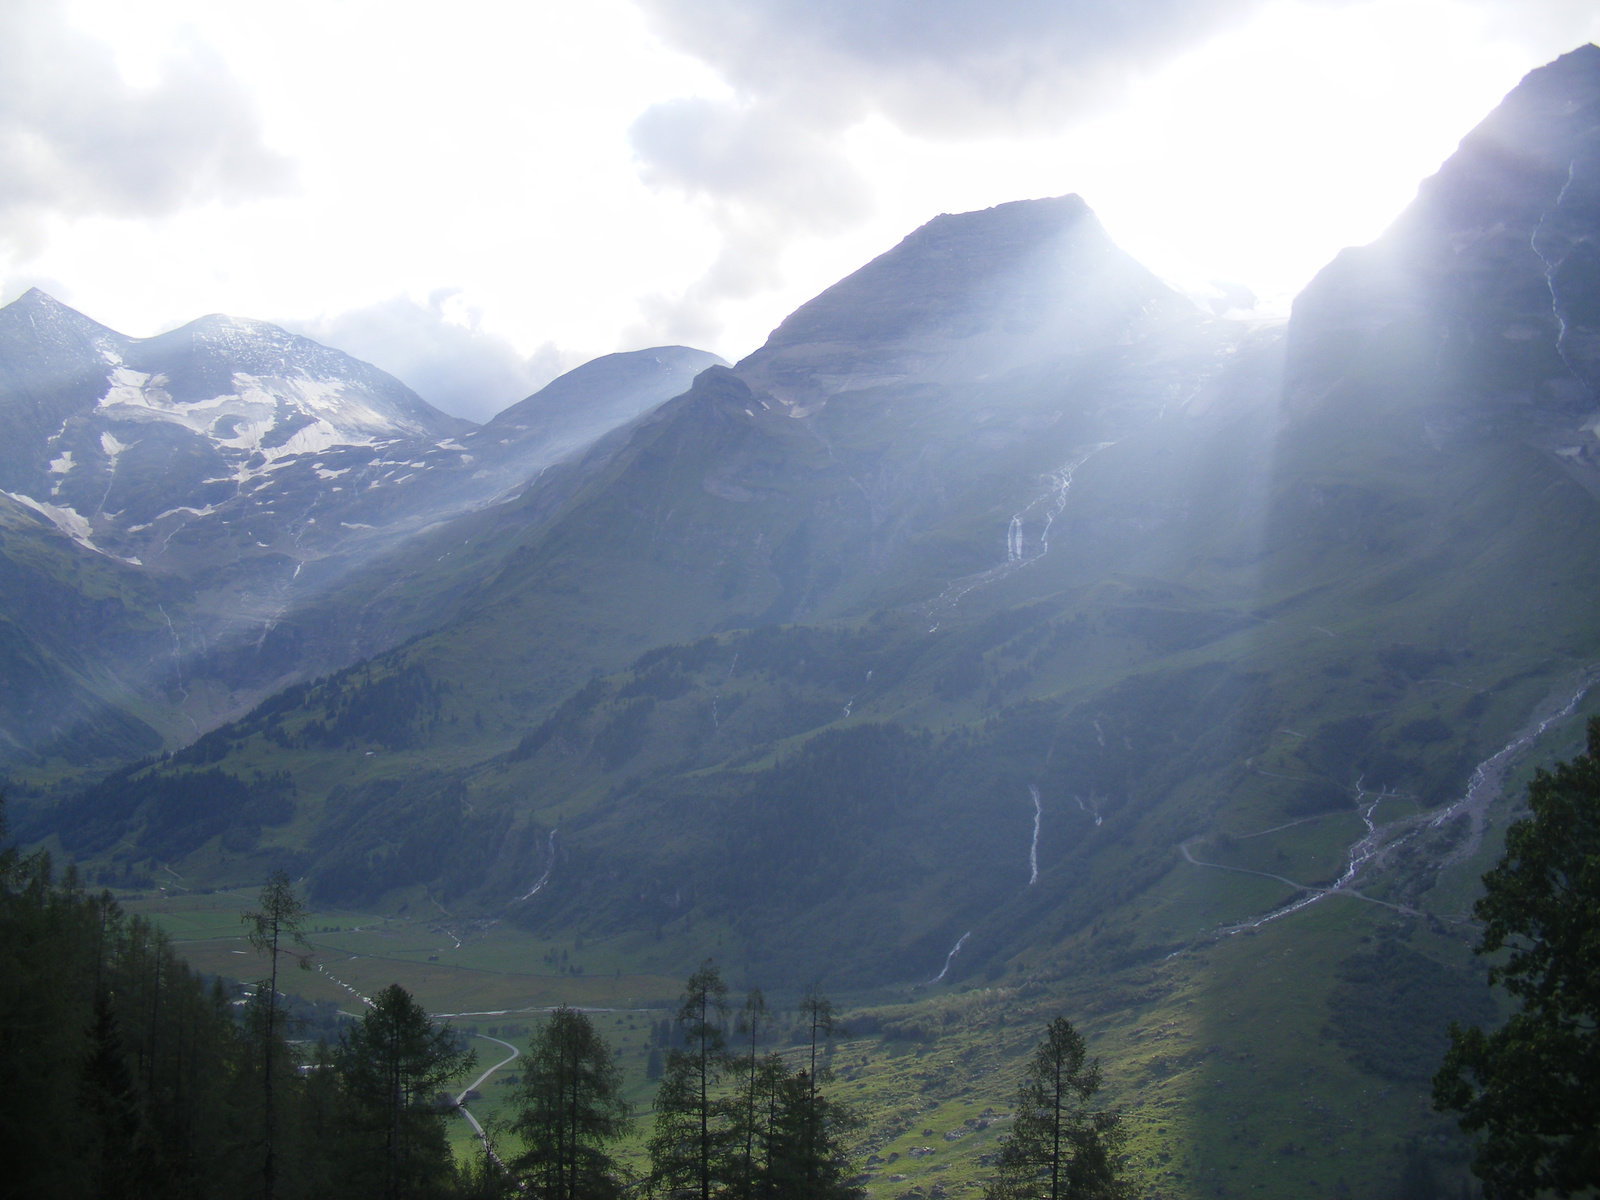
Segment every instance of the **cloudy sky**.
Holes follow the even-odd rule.
[[[693,344],[738,359],[791,309],[937,213],[1077,191],[1127,250],[1190,291],[1243,283],[1276,312],[1339,247],[1375,237],[1465,133],[1527,70],[1600,34],[1600,7],[1587,0],[720,0],[465,0],[449,5],[398,0],[0,0],[0,302],[36,284],[109,326],[145,336],[214,310],[274,320],[380,364],[445,409],[480,420],[589,356],[662,343]]]

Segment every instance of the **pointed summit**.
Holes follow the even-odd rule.
[[[804,411],[834,392],[844,376],[892,379],[977,377],[1102,340],[1109,329],[1125,330],[1140,313],[1156,320],[1193,315],[1193,308],[1111,240],[1088,205],[1077,195],[1005,203],[985,210],[936,216],[886,252],[796,310],[737,369],[751,384]]]
[[[1096,257],[1114,249],[1088,205],[1077,194],[1047,199],[1011,202],[983,210],[937,216],[905,237],[900,243],[797,309],[774,330],[763,349],[773,350],[805,343],[898,339],[918,333],[968,332],[983,299],[997,301],[1002,290],[1038,280],[1041,255],[1059,262],[1076,256]]]
[[[49,347],[92,346],[96,354],[125,340],[119,335],[36,287],[32,287],[15,300],[0,309],[0,344],[13,356],[18,349],[29,344],[44,348]]]
[[[38,287],[30,287],[16,299],[3,307],[0,312],[15,309],[18,313],[33,311],[56,310],[67,312],[76,312]]]
[[[119,363],[128,340],[34,287],[0,310],[0,488],[27,490],[45,440],[57,435],[72,414],[91,408],[106,390],[111,370]]]
[[[729,365],[715,354],[684,346],[664,346],[600,356],[563,374],[532,395],[504,409],[482,428],[485,438],[510,447],[543,440],[552,456],[588,443],[606,432],[689,390],[695,376],[708,367]]]
[[[4,308],[9,309],[15,306],[21,311],[27,311],[31,309],[50,307],[64,309],[68,308],[38,287],[31,287]]]

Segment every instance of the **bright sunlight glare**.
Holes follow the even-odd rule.
[[[665,340],[650,312],[670,310],[713,270],[748,279],[711,302],[699,344],[732,359],[749,352],[792,309],[937,214],[1070,191],[1083,195],[1122,246],[1162,276],[1195,293],[1227,280],[1254,290],[1261,314],[1277,313],[1342,246],[1370,241],[1394,218],[1461,138],[1525,72],[1571,46],[1517,43],[1464,0],[1397,0],[1348,4],[1278,3],[1156,68],[1054,130],[941,140],[913,136],[876,114],[830,136],[865,184],[870,203],[852,219],[824,229],[766,220],[731,201],[687,196],[643,180],[628,130],[649,105],[681,97],[730,98],[730,88],[705,64],[663,46],[625,0],[571,6],[315,4],[291,0],[270,10],[184,0],[129,6],[82,0],[71,8],[80,28],[116,47],[120,69],[135,82],[155,78],[165,57],[188,46],[219,57],[255,100],[267,143],[295,164],[289,193],[232,206],[208,203],[158,219],[56,216],[32,249],[5,268],[4,299],[39,281],[92,315],[130,333],[149,333],[215,310],[284,321],[325,316],[394,298],[452,294],[446,319],[471,322],[526,352],[556,346],[564,362]]]

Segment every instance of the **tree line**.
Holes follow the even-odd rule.
[[[726,983],[709,960],[689,978],[668,1030],[643,1171],[630,1171],[613,1150],[636,1127],[613,1050],[585,1013],[557,1008],[535,1033],[503,1127],[506,1145],[463,1167],[453,1156],[444,1130],[456,1108],[445,1088],[475,1065],[475,1056],[397,984],[382,990],[334,1042],[294,1043],[285,972],[309,965],[304,908],[285,873],[275,873],[244,920],[246,936],[264,964],[263,978],[243,995],[192,970],[153,923],[124,913],[108,892],[89,893],[71,867],[58,875],[45,851],[23,856],[13,847],[0,851],[0,1102],[0,1197],[328,1199],[533,1196],[546,1200],[618,1200],[626,1193],[677,1200],[857,1200],[844,1140],[860,1119],[828,1094],[828,1042],[843,1032],[829,998],[811,988],[798,1004],[806,1037],[799,1055],[762,1049],[773,1017],[759,988],[731,1008]],[[1098,1064],[1085,1064],[1081,1037],[1058,1020],[1031,1068],[991,1200],[1053,1200],[1099,1194],[1118,1144],[1116,1121],[1084,1107],[1099,1082]]]
[[[635,1178],[609,1148],[633,1128],[614,1057],[605,1039],[584,1013],[561,1007],[534,1036],[507,1130],[519,1136],[523,1150],[503,1162],[502,1186],[551,1200],[615,1200],[626,1191],[675,1200],[857,1200],[866,1193],[851,1179],[844,1138],[861,1123],[849,1107],[828,1096],[827,1044],[843,1031],[831,1001],[812,987],[799,1002],[805,1048],[794,1060],[759,1046],[772,1018],[761,990],[752,988],[736,1012],[728,1002],[728,987],[710,960],[689,978],[680,999],[654,1104],[646,1172]],[[1125,1135],[1118,1114],[1092,1109],[1091,1100],[1102,1084],[1099,1061],[1088,1058],[1085,1040],[1064,1017],[1056,1018],[1024,1071],[1011,1134],[1003,1140],[984,1200],[1119,1200],[1132,1194],[1119,1168]]]
[[[690,1200],[849,1200],[862,1194],[846,1180],[850,1165],[841,1143],[855,1117],[822,1090],[831,1074],[817,1056],[840,1030],[831,1001],[812,989],[799,1004],[809,1041],[803,1061],[794,1064],[759,1045],[772,1020],[760,989],[751,989],[737,1013],[729,1009],[727,984],[709,960],[688,979],[671,1026],[647,1141],[648,1167],[637,1176],[614,1154],[614,1144],[635,1128],[612,1050],[586,1014],[563,1006],[532,1037],[527,1064],[513,1098],[514,1119],[507,1126],[522,1148],[503,1160],[503,1186],[553,1200],[614,1200],[625,1191]]]
[[[108,893],[88,893],[71,867],[57,876],[48,854],[1,848],[0,869],[0,1200],[12,1197],[433,1197],[533,1194],[548,1200],[617,1200],[625,1192],[687,1200],[848,1200],[856,1194],[842,1146],[855,1117],[827,1095],[826,1043],[839,1031],[831,1002],[813,990],[801,1003],[809,1044],[799,1060],[760,1050],[769,1015],[759,990],[732,1011],[725,982],[709,962],[689,979],[664,1044],[646,1172],[631,1176],[610,1150],[634,1126],[612,1051],[584,1013],[558,1009],[536,1034],[513,1104],[516,1149],[463,1170],[453,1160],[443,1129],[454,1109],[439,1090],[471,1066],[474,1058],[397,984],[377,994],[367,1015],[309,1051],[291,1046],[279,970],[306,962],[301,906],[285,875],[275,875],[246,919],[248,940],[264,956],[267,977],[243,998],[188,968],[158,927],[122,912]],[[1488,1196],[1572,1195],[1600,1186],[1600,768],[1600,717],[1589,721],[1587,753],[1534,775],[1527,817],[1514,823],[1473,913],[1483,923],[1478,952],[1492,957],[1490,975],[1518,1004],[1499,1029],[1452,1025],[1450,1049],[1434,1081],[1435,1108],[1456,1114],[1477,1144],[1473,1169]],[[1059,1200],[1126,1195],[1118,1167],[1126,1136],[1116,1115],[1092,1107],[1101,1072],[1068,1020],[1056,1018],[1027,1067],[984,1200]],[[0,847],[7,845],[0,797]]]
[[[1488,1198],[1591,1194],[1600,1186],[1600,716],[1588,721],[1586,753],[1535,774],[1528,793],[1528,814],[1508,827],[1503,856],[1487,875],[1472,914],[1483,924],[1476,952],[1492,958],[1488,977],[1517,1003],[1509,1019],[1492,1031],[1451,1022],[1449,1049],[1432,1083],[1435,1109],[1456,1114],[1476,1145],[1472,1169]],[[817,1047],[836,1031],[831,1003],[813,991],[801,1005],[810,1033],[810,1054],[800,1066],[756,1050],[766,1011],[760,991],[752,991],[731,1026],[740,1043],[732,1049],[726,986],[709,961],[689,980],[678,1010],[656,1102],[646,1191],[680,1200],[844,1200],[860,1193],[849,1181],[840,1139],[854,1118],[818,1090],[827,1073],[817,1065]],[[983,1200],[1119,1200],[1134,1193],[1120,1166],[1128,1137],[1118,1114],[1092,1107],[1103,1077],[1082,1036],[1064,1016],[1053,1020],[1022,1075],[1009,1134],[1003,1138]],[[556,1173],[534,1191],[558,1200],[612,1200],[629,1182],[604,1152],[605,1142],[627,1130],[626,1107],[613,1109],[614,1125],[593,1124],[584,1185],[576,1157],[564,1175],[532,1149],[521,1161]],[[1403,1194],[1437,1195],[1433,1182],[1401,1179]],[[562,1020],[605,1046],[580,1014],[565,1013]],[[559,1035],[553,1020],[535,1046]],[[526,1096],[540,1086],[536,1073],[523,1083]],[[595,1065],[616,1070],[606,1051]],[[521,1132],[531,1133],[525,1106]],[[575,1126],[566,1145],[579,1144]]]
[[[285,876],[274,877],[246,922],[250,941],[267,952],[268,977],[241,999],[218,979],[205,980],[182,961],[163,932],[142,918],[126,916],[108,893],[87,893],[71,868],[57,875],[47,854],[22,855],[12,847],[0,852],[0,1169],[0,1197],[151,1198],[384,1198],[471,1195],[478,1181],[455,1164],[443,1128],[451,1110],[436,1103],[437,1090],[468,1067],[473,1059],[397,985],[378,994],[370,1011],[334,1041],[296,1048],[277,975],[286,958],[305,954],[297,935],[301,911]]]

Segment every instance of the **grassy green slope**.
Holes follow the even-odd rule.
[[[1334,896],[1247,933],[1225,934],[1337,879],[1365,828],[1354,797],[1394,791],[1370,816],[1396,825],[1460,795],[1470,774],[1594,661],[1594,501],[1546,454],[1494,436],[1460,437],[1443,453],[1404,433],[1409,415],[1338,428],[1255,409],[1196,434],[1195,418],[1177,415],[1105,450],[1080,471],[1049,556],[964,596],[932,632],[920,606],[859,621],[729,632],[656,652],[516,721],[515,705],[418,643],[227,731],[195,761],[149,772],[289,770],[301,791],[293,819],[242,857],[202,847],[180,869],[217,882],[289,852],[328,902],[418,903],[405,881],[420,877],[447,907],[510,920],[535,947],[581,935],[618,946],[625,975],[649,954],[661,979],[713,948],[745,979],[792,986],[812,977],[864,998],[905,1003],[940,1035],[907,1060],[896,1037],[858,1047],[886,1064],[850,1082],[874,1116],[886,1193],[976,1180],[986,1131],[945,1144],[945,1128],[1005,1105],[1029,1024],[1061,1006],[1089,1022],[1121,1103],[1133,1106],[1138,1164],[1162,1189],[1191,1194],[1234,1176],[1289,1196],[1345,1185],[1366,1195],[1394,1176],[1413,1136],[1435,1136],[1414,1061],[1399,1074],[1371,1050],[1424,1036],[1458,987],[1469,932],[1458,924],[1494,839],[1439,877],[1460,832],[1409,842],[1354,896]],[[306,736],[310,722],[330,730],[414,662],[444,685],[392,724],[347,718],[343,740]],[[987,1015],[952,1018],[913,985],[932,979],[958,936],[972,932],[938,988],[1004,989]],[[1374,1007],[1363,955],[1415,986]],[[1264,516],[1222,525],[1214,515],[1255,491],[1272,498]],[[1146,527],[1095,536],[1100,512],[1157,513]],[[1033,785],[1040,789],[1039,881],[1028,885]],[[1181,471],[1153,469],[1183,444],[1191,449]],[[1177,511],[1164,498],[1185,489],[1208,500]],[[1443,1172],[1460,1150],[1428,1141]]]
[[[0,764],[19,775],[24,785],[105,767],[160,747],[164,736],[179,736],[175,714],[163,703],[164,692],[181,684],[164,660],[170,644],[160,605],[172,600],[172,589],[113,559],[78,546],[31,511],[0,494],[0,613],[0,673],[7,685],[0,696]]]
[[[187,769],[289,770],[302,791],[296,814],[277,842],[299,853],[329,898],[370,901],[414,876],[496,909],[544,872],[551,828],[562,829],[551,888],[520,920],[652,929],[694,911],[752,923],[751,942],[804,977],[841,958],[823,939],[802,951],[792,943],[890,895],[911,916],[858,930],[841,981],[911,979],[971,925],[987,931],[964,953],[976,965],[1008,952],[1014,930],[1080,926],[1109,899],[1097,873],[1135,890],[1177,861],[1176,843],[1211,828],[1244,831],[1351,806],[1357,782],[1430,808],[1459,794],[1473,767],[1505,743],[1542,699],[1582,672],[1594,651],[1592,501],[1538,454],[1488,440],[1439,461],[1423,479],[1405,462],[1390,482],[1369,470],[1365,490],[1385,495],[1382,543],[1345,534],[1361,513],[1268,521],[1262,550],[1208,591],[1184,581],[1219,569],[1182,563],[1166,577],[1120,573],[928,631],[920,612],[884,613],[864,623],[734,633],[645,656],[631,671],[594,680],[540,720],[503,725],[506,701],[438,669],[425,642],[325,684],[196,746]],[[1040,885],[1022,879],[1033,820],[1029,786],[1041,792]],[[1242,606],[1246,575],[1272,582],[1295,555],[1295,582]],[[365,857],[410,839],[426,857],[370,871]],[[405,662],[423,690],[410,698],[398,684]],[[1039,561],[1026,586],[1050,583],[1051,558]],[[1092,507],[1096,483],[1087,473],[1076,496]],[[1140,937],[1152,950],[1168,946],[1152,925]],[[1279,488],[1293,502],[1307,490],[1300,482]]]

